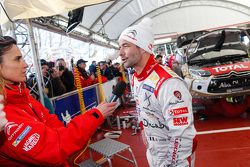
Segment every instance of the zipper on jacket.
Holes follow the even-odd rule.
[[[39,121],[43,122],[39,116],[35,111],[35,110],[32,105],[33,104],[29,103],[29,106]]]
[[[19,93],[22,93],[21,83],[19,83],[18,88],[19,89]]]

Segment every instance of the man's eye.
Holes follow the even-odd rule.
[[[22,59],[22,56],[18,56],[17,58],[16,56],[16,60],[18,60],[18,61]]]

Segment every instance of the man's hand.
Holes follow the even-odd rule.
[[[7,121],[5,112],[3,110],[4,107],[3,102],[3,97],[4,96],[0,95],[0,131],[2,131],[7,123],[9,121]]]
[[[104,118],[108,117],[108,116],[112,115],[112,114],[114,111],[116,107],[117,102],[116,104],[116,102],[106,103],[108,102],[103,102],[99,104],[96,108],[103,114]]]

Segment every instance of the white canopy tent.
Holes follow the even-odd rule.
[[[0,24],[7,23],[5,22],[9,21],[8,16],[11,20],[24,19],[39,17],[43,16],[43,17],[55,15],[66,12],[70,11],[70,10],[78,8],[84,6],[91,5],[107,1],[109,0],[0,0],[1,3],[5,10],[5,12],[2,8],[0,11]],[[8,18],[6,15],[7,12]]]
[[[250,0],[114,0],[103,2],[106,0],[52,0],[0,0],[11,19],[30,18],[42,16],[51,16],[59,13],[67,17],[67,11],[86,5],[91,6],[85,6],[82,26],[93,32],[103,35],[112,40],[116,40],[125,28],[136,23],[146,16],[153,18],[155,38],[161,38],[175,36],[184,33],[208,29],[216,29],[216,28],[246,24],[250,24]],[[6,17],[2,9],[0,11],[0,23],[6,22]],[[94,3],[100,3],[100,4],[90,5]]]
[[[155,38],[167,37],[184,33],[201,30],[210,29],[214,29],[227,26],[246,24],[250,24],[250,0],[117,0],[115,1],[107,2],[102,4],[86,7],[84,13],[83,21],[82,25],[87,28],[97,33],[103,34],[112,39],[117,39],[122,31],[127,27],[140,21],[145,16],[153,18]]]

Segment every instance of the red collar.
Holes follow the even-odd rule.
[[[146,65],[142,71],[139,75],[135,72],[134,76],[139,80],[137,81],[141,81],[147,78],[151,73],[156,65],[157,65],[159,64],[155,61],[154,56],[155,55],[150,55],[150,56],[146,64]]]
[[[4,92],[5,94],[5,102],[8,103],[16,104],[17,103],[27,103],[29,98],[28,95],[29,97],[29,90],[26,88],[25,83],[21,82],[23,83],[13,84],[7,84],[6,83]]]

